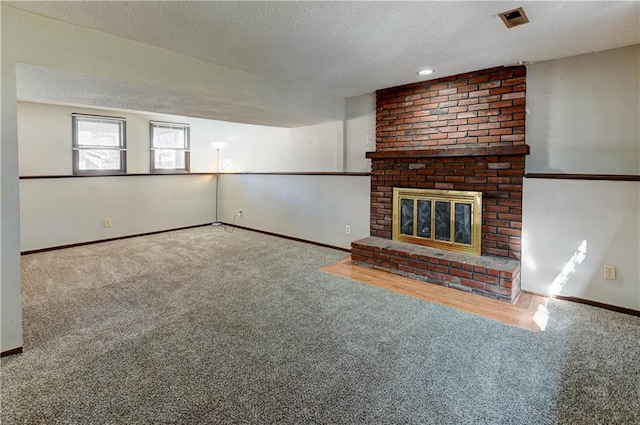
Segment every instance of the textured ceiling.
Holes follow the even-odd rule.
[[[272,109],[260,108],[223,99],[212,99],[208,97],[157,87],[118,81],[106,78],[80,74],[26,64],[18,64],[16,70],[18,99],[27,101],[111,108],[166,114],[281,127],[297,127],[329,121],[320,117]]]
[[[95,2],[8,2],[13,6],[68,22],[157,46],[248,72],[299,85],[309,85],[343,97],[349,97],[420,80],[415,71],[428,66],[437,70],[433,78],[523,61],[536,62],[640,43],[640,2],[385,2],[123,2],[99,1]],[[496,14],[523,5],[531,23],[507,30]]]
[[[510,2],[170,2],[109,2],[77,2],[5,2],[13,6],[64,21],[102,31],[285,82],[324,90],[338,96],[349,97],[372,92],[379,89],[427,79],[416,75],[417,70],[427,67],[437,69],[434,78],[500,65],[547,60],[640,43],[640,2]],[[496,14],[523,5],[530,20],[529,24],[507,30]]]

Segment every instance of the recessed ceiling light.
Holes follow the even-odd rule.
[[[425,69],[417,72],[418,75],[429,75],[434,73],[435,71],[432,69]]]

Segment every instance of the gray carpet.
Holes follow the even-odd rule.
[[[3,424],[239,424],[640,424],[640,319],[568,302],[552,301],[547,331],[535,333],[317,271],[319,267],[344,257],[346,253],[240,230],[228,234],[222,228],[204,227],[32,255],[23,257],[25,354],[2,358],[1,418]]]

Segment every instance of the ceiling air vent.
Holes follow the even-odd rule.
[[[506,26],[507,28],[511,28],[528,23],[529,21],[522,7],[510,10],[499,14],[500,17]]]

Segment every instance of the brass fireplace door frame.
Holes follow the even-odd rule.
[[[482,207],[482,193],[474,191],[463,191],[405,188],[393,188],[393,215],[392,238],[396,241],[423,245],[455,252],[460,252],[481,255]],[[435,211],[434,207],[436,201],[443,201],[453,203],[457,202],[471,205],[471,245],[453,242],[454,236],[455,208],[453,204],[450,209],[450,221],[451,225],[450,236],[450,241],[435,240]],[[432,200],[431,238],[417,236],[417,200]],[[413,236],[405,235],[400,233],[400,199],[414,199],[413,230]]]

